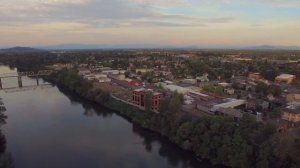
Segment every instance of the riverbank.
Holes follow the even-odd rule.
[[[93,88],[93,84],[77,75],[76,70],[64,70],[51,74],[47,79],[53,83],[68,89],[79,96],[91,101],[95,102],[115,111],[119,114],[138,124],[143,127],[161,134],[177,145],[186,150],[191,151],[199,158],[209,159],[214,164],[220,164],[235,167],[290,167],[297,165],[295,157],[287,162],[287,157],[292,158],[288,156],[279,159],[274,150],[278,147],[274,145],[275,134],[274,129],[271,125],[259,125],[256,120],[246,115],[237,125],[231,118],[223,117],[204,117],[195,121],[178,111],[178,101],[176,101],[176,95],[173,96],[174,99],[169,101],[169,103],[163,112],[158,114],[151,112],[145,112],[141,111],[137,108],[116,100],[111,97],[109,93],[102,90]]]
[[[5,107],[1,97],[0,98],[0,168],[13,168],[13,163],[10,153],[9,154],[6,150],[6,138],[2,131],[2,126],[6,124],[7,116],[3,113],[6,111],[6,107]]]

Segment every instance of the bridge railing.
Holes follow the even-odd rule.
[[[54,71],[50,70],[43,70],[39,71],[36,73],[32,71],[24,72],[8,73],[6,73],[0,74],[0,78],[16,77],[21,76],[30,76],[28,77],[35,76],[44,76],[49,75]]]

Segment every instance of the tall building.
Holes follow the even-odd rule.
[[[142,108],[143,109],[145,109],[146,104],[145,99],[147,92],[151,92],[152,93],[151,102],[151,110],[154,111],[158,111],[160,106],[160,102],[162,98],[162,94],[157,92],[153,92],[152,90],[147,90],[143,88],[139,89],[137,89],[133,91],[132,96],[132,100],[133,104],[134,104]]]

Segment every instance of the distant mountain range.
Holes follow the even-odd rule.
[[[96,45],[98,44],[67,44],[48,46],[43,46],[35,47],[40,49],[49,50],[75,50],[96,49],[137,49],[146,48],[144,49],[160,48],[173,49],[171,48],[178,49],[231,49],[252,50],[300,50],[300,46],[280,46],[270,45],[250,46],[240,46],[212,45],[167,45],[155,44],[149,43],[151,44],[120,44],[116,45],[102,44]]]
[[[279,46],[265,45],[261,45],[263,46],[259,46],[249,47],[245,49],[256,50],[300,50],[300,47],[298,46]]]
[[[13,47],[11,48],[1,49],[0,52],[5,53],[32,53],[41,52],[45,52],[44,50],[36,49],[37,48],[25,47]]]
[[[148,44],[140,44],[134,45],[136,44],[120,45],[107,45],[85,44],[63,44],[61,45],[46,46],[24,47],[15,47],[3,49],[0,49],[0,52],[4,53],[25,53],[44,52],[56,50],[75,50],[106,49],[137,49],[146,48],[144,49],[160,48],[173,49],[171,48],[178,49],[226,49],[247,50],[300,50],[300,47],[296,46],[275,46],[271,45],[251,46],[246,47],[244,46],[196,46],[198,45],[190,46],[170,45]]]
[[[118,44],[114,45],[106,44],[98,44],[100,45],[94,44],[60,44],[62,45],[44,46],[39,46],[35,47],[38,48],[48,50],[79,50],[98,49],[129,49],[138,48],[136,49],[143,48],[176,48],[173,46],[164,46],[157,44]]]

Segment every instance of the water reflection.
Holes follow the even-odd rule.
[[[159,147],[158,152],[159,156],[167,159],[168,165],[173,167],[195,168],[199,167],[200,162],[202,167],[214,167],[207,161],[203,161],[197,160],[193,154],[189,152],[183,150],[174,144],[170,142],[167,138],[163,137],[157,133],[145,129],[134,123],[132,125],[132,132],[138,136],[143,139],[141,143],[144,147],[145,151],[149,153],[154,152],[152,146]],[[69,98],[72,104],[81,104],[85,110],[84,115],[90,117],[96,115],[104,118],[113,114],[112,111],[97,104],[80,98],[75,94],[66,89],[60,88],[58,89]]]
[[[143,144],[146,151],[151,152],[152,152],[153,145],[158,144],[159,144],[159,148],[158,153],[161,157],[166,158],[169,164],[173,167],[183,167],[196,168],[200,166],[209,168],[210,167],[223,167],[221,166],[212,166],[209,162],[205,160],[203,161],[196,159],[192,153],[183,150],[179,148],[179,147],[172,143],[166,138],[156,133],[147,130],[143,128],[136,124],[133,124],[133,129],[132,129],[135,134],[140,136],[143,140]]]
[[[81,105],[84,109],[84,115],[88,117],[92,117],[96,115],[97,116],[106,118],[107,117],[112,116],[113,113],[114,115],[113,111],[110,110],[93,102],[89,101],[86,100],[80,97],[67,89],[66,89],[62,87],[58,87],[58,90],[66,96],[70,101],[72,105]]]

